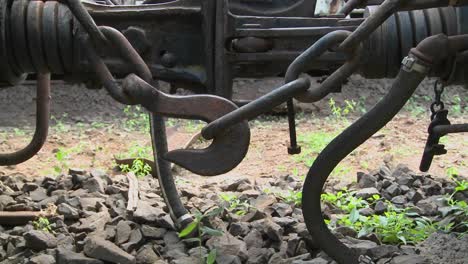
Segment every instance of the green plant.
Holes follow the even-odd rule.
[[[278,195],[280,199],[287,203],[293,204],[297,206],[301,206],[302,204],[302,191],[295,191],[289,190],[289,192],[285,194],[280,194]]]
[[[301,163],[308,167],[312,165],[315,160],[316,156],[333,140],[338,133],[337,132],[318,131],[314,132],[304,133],[298,135],[298,141],[303,147],[303,151],[299,154],[292,157],[295,162]]]
[[[55,123],[55,124],[53,127],[57,132],[62,133],[66,133],[70,131],[70,126],[66,125],[64,121],[62,121],[68,117],[68,114],[63,112],[62,117],[58,118],[57,117],[52,115],[51,118]]]
[[[354,197],[356,192],[344,189],[339,191],[335,194],[329,193],[325,193],[321,195],[321,200],[326,203],[328,203],[341,210],[347,213],[351,213],[354,210],[358,210],[369,206],[369,202],[361,198]],[[369,199],[372,202],[376,201],[380,199],[380,195],[375,195]]]
[[[152,146],[144,145],[140,143],[134,142],[130,147],[125,153],[121,153],[117,154],[118,158],[133,158],[146,159],[150,160],[153,159],[153,151]]]
[[[59,174],[64,172],[65,171],[69,168],[69,162],[70,157],[72,154],[80,152],[82,148],[82,147],[81,143],[80,145],[70,148],[58,148],[55,152],[55,158],[56,160],[54,168],[55,173]]]
[[[241,216],[245,215],[248,211],[251,206],[248,202],[247,200],[243,200],[239,199],[236,195],[232,194],[225,193],[221,193],[219,196],[222,200],[226,202],[228,205],[226,209],[235,214]]]
[[[337,105],[337,104],[333,98],[329,98],[329,106],[331,110],[333,116],[336,120],[340,120],[341,121],[350,114],[354,112],[356,110],[357,104],[354,100],[345,100],[344,103],[345,105],[342,107]]]
[[[48,219],[48,218],[43,217],[39,217],[38,219],[32,222],[33,224],[34,229],[37,230],[48,232],[52,232],[51,224],[50,223]]]
[[[136,177],[141,178],[151,174],[152,170],[151,166],[142,160],[138,158],[136,158],[135,160],[134,158],[132,165],[130,166],[126,164],[119,165],[120,170],[125,173],[131,172],[134,173]]]
[[[203,214],[197,210],[195,211],[194,216],[196,218],[179,233],[179,237],[185,239],[183,240],[189,243],[192,242],[197,242],[200,250],[199,254],[200,258],[200,263],[213,264],[215,263],[217,255],[216,249],[211,250],[209,253],[204,256],[202,252],[202,240],[204,236],[223,236],[223,231],[211,228],[205,225],[204,220],[220,215],[224,210],[222,207],[218,207],[218,208],[208,211]],[[189,238],[195,231],[197,236]]]
[[[126,106],[123,111],[126,117],[126,121],[124,123],[124,128],[130,131],[149,131],[150,129],[149,116],[147,112],[140,106]]]

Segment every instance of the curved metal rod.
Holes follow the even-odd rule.
[[[4,166],[15,165],[27,161],[39,152],[43,146],[47,138],[49,125],[50,107],[50,73],[37,75],[37,87],[36,110],[36,126],[34,135],[30,143],[24,148],[16,152],[7,154],[0,154],[0,166]]]
[[[81,44],[90,64],[99,80],[112,97],[119,102],[128,105],[134,105],[138,103],[132,101],[125,93],[123,89],[114,78],[112,74],[104,62],[98,54],[95,48],[87,36],[82,36],[80,39]],[[135,69],[135,73],[147,82],[152,81],[152,76],[151,72],[144,61],[127,39],[121,32],[111,27],[101,26],[99,28],[102,32],[114,46],[125,61],[132,64],[133,68]]]
[[[298,100],[298,101],[308,103],[319,101],[332,92],[336,90],[337,86],[343,84],[359,67],[362,62],[362,45],[358,45],[356,49],[353,52],[353,57],[326,79],[318,88],[310,89],[294,97]],[[324,36],[298,57],[289,66],[285,75],[285,83],[288,83],[299,78],[300,74],[306,71],[309,63],[314,61],[330,49],[339,44],[352,34],[350,31],[338,30],[330,33]]]
[[[84,5],[81,0],[64,0],[67,4],[72,13],[81,25],[90,36],[93,42],[102,45],[108,42],[107,41],[106,36],[98,29],[100,29],[96,24]]]
[[[306,224],[309,231],[313,237],[327,254],[340,263],[353,264],[359,263],[360,256],[347,247],[332,234],[325,223],[322,215],[320,201],[322,190],[326,181],[330,174],[339,162],[383,127],[402,109],[420,83],[425,78],[425,74],[400,70],[400,71],[390,91],[376,106],[337,137],[322,151],[310,169],[304,184],[303,191],[303,212]]]
[[[202,95],[182,96],[168,95],[159,91],[143,80],[132,73],[124,79],[123,86],[126,93],[131,96],[133,100],[137,102],[151,112],[170,117],[199,120],[210,122],[237,109],[237,106],[230,101],[220,97],[211,95]],[[175,150],[171,151],[164,155],[165,159],[189,170],[197,174],[207,176],[212,176],[225,173],[236,167],[243,159],[247,153],[250,141],[250,131],[247,120],[234,125],[222,134],[216,136],[210,146],[204,149]]]

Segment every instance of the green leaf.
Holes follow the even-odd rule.
[[[350,213],[349,218],[350,222],[354,224],[358,219],[359,221],[359,215],[360,217],[359,211],[355,208],[354,207]]]
[[[224,233],[222,231],[218,230],[203,226],[202,228],[201,226],[201,230],[203,234],[206,234],[212,236],[222,236]]]
[[[207,264],[214,264],[216,260],[217,253],[216,249],[213,249],[208,255],[206,261]]]
[[[179,233],[179,237],[182,238],[187,236],[193,232],[197,227],[198,225],[198,221],[194,221],[191,223],[186,227]]]

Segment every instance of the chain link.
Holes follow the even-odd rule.
[[[434,91],[435,97],[434,101],[431,105],[430,107],[431,113],[431,120],[433,120],[437,112],[445,109],[445,105],[441,98],[442,98],[442,95],[445,89],[445,84],[444,86],[443,82],[439,79],[435,81],[434,86]]]

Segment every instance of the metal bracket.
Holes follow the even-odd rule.
[[[421,63],[420,62],[418,59],[412,56],[408,56],[404,58],[402,62],[402,69],[408,72],[412,72],[413,71],[418,72],[422,74],[426,74],[429,72],[430,68],[427,66]]]

